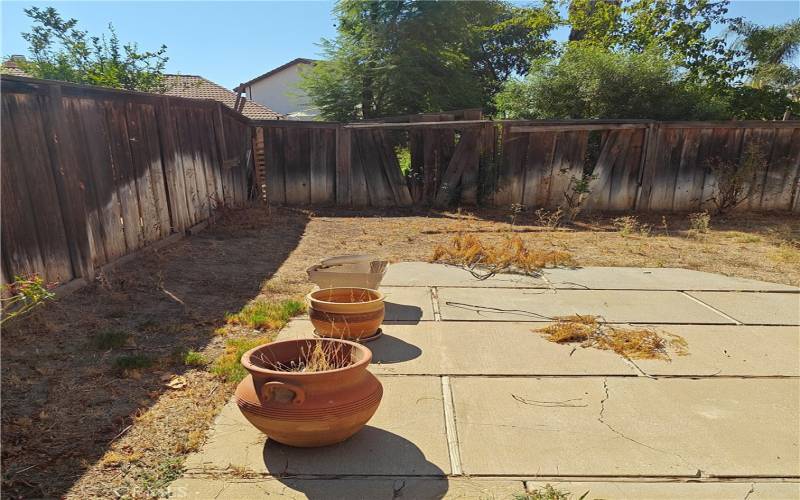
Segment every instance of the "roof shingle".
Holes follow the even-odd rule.
[[[189,98],[210,99],[218,101],[233,109],[236,98],[236,93],[200,76],[192,75],[176,75],[172,74],[163,76],[166,89],[165,94]],[[243,108],[240,112],[251,119],[262,120],[275,120],[285,117],[262,105],[251,100],[246,100]]]

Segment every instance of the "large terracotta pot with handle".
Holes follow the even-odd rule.
[[[256,347],[243,355],[241,362],[249,374],[237,387],[235,397],[238,406],[247,420],[271,439],[290,446],[311,447],[331,445],[345,440],[360,430],[374,414],[382,398],[383,390],[377,378],[366,369],[373,355],[369,349],[357,343],[334,339],[303,339],[276,342]],[[334,365],[343,367],[322,371],[286,371],[284,367],[291,367],[319,345],[334,358]]]
[[[370,289],[353,287],[341,287],[317,290],[307,295],[309,307],[309,316],[317,334],[321,337],[338,338],[350,340],[358,340],[370,337],[376,334],[384,318],[385,313],[384,296],[380,291]]]

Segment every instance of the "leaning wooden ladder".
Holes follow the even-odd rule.
[[[262,203],[269,209],[267,193],[266,170],[265,154],[264,131],[263,127],[255,127],[252,139],[252,147],[254,154],[254,164],[255,186]],[[234,110],[242,113],[247,98],[243,95],[245,91],[244,84],[241,84],[234,89],[236,96],[234,104]]]
[[[255,180],[262,203],[269,207],[267,191],[266,171],[265,152],[264,131],[264,127],[255,127],[255,132],[253,136],[254,164]]]

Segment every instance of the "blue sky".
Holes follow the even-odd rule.
[[[290,1],[256,2],[3,2],[0,6],[2,17],[2,36],[0,50],[1,55],[26,54],[27,45],[19,34],[31,26],[22,9],[32,5],[54,5],[64,17],[73,17],[79,20],[79,26],[93,34],[103,32],[109,22],[113,22],[122,41],[137,41],[141,49],[155,49],[163,43],[168,45],[168,72],[201,75],[230,88],[297,57],[316,57],[318,52],[317,42],[323,37],[335,37],[335,21],[331,13],[333,2]],[[759,24],[779,24],[800,16],[800,0],[733,0],[728,15],[742,17]],[[558,39],[566,38],[567,30],[560,30],[553,35]]]

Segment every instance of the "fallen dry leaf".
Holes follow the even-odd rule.
[[[188,385],[186,378],[182,376],[176,376],[170,381],[166,385],[173,389],[182,389]]]

